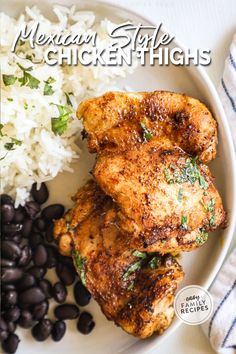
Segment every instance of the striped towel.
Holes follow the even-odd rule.
[[[202,329],[210,341],[211,345],[216,352],[222,354],[236,354],[236,250],[235,248],[223,266],[210,289],[210,292],[213,298],[214,308],[212,315],[209,320],[202,325]],[[235,144],[236,144],[236,33],[230,48],[230,54],[226,61],[223,77],[219,88],[219,92],[225,111],[227,117],[229,121]]]
[[[235,33],[230,49],[230,54],[226,61],[225,67],[222,80],[219,89],[219,94],[223,104],[225,111],[227,117],[229,121],[235,144],[236,144],[236,35]]]
[[[223,266],[210,290],[213,300],[214,307],[212,315],[209,320],[202,325],[202,328],[207,337],[208,337],[213,348],[217,353],[224,354],[236,354],[236,248],[231,254]]]

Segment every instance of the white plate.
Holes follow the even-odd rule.
[[[228,227],[210,235],[209,241],[201,249],[183,255],[181,262],[186,274],[185,279],[181,286],[192,284],[201,285],[208,288],[220,268],[230,244],[233,234],[234,222],[233,217],[236,213],[236,174],[235,169],[236,165],[232,140],[224,113],[216,91],[206,73],[202,69],[193,66],[187,67],[179,67],[171,66],[167,67],[153,66],[137,68],[133,74],[120,84],[121,90],[126,84],[136,91],[147,91],[163,89],[184,93],[202,100],[211,110],[218,121],[219,131],[219,141],[217,158],[211,165],[211,169],[216,178],[216,184],[224,201],[224,206],[228,213]],[[29,330],[20,330],[19,333],[22,340],[19,347],[18,354],[46,353],[69,354],[82,353],[92,354],[141,353],[148,353],[159,345],[158,344],[179,326],[180,321],[175,319],[170,328],[160,337],[154,336],[148,340],[140,341],[125,333],[111,322],[107,321],[93,300],[85,309],[91,312],[95,316],[96,326],[90,336],[83,336],[77,332],[75,322],[68,323],[68,330],[63,340],[57,344],[48,339],[44,344],[33,341]],[[50,183],[50,202],[64,203],[68,208],[71,204],[70,198],[89,176],[89,172],[93,164],[93,157],[86,152],[86,146],[83,144],[83,151],[78,166],[74,165],[75,169],[74,174],[64,173]],[[111,5],[93,2],[88,3],[68,0],[61,0],[56,2],[68,6],[76,3],[80,4],[80,8],[93,10],[100,18],[107,17],[114,22],[123,22],[128,19],[136,23],[151,24],[148,20],[130,11]],[[6,1],[1,5],[1,9],[14,16],[21,12],[26,4],[37,4],[46,14],[50,13],[51,2],[46,0],[36,1]],[[175,40],[171,46],[179,46]]]

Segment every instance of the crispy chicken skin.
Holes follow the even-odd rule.
[[[217,134],[217,125],[215,120],[205,105],[198,100],[184,95],[171,92],[161,91],[150,92],[131,93],[123,92],[109,92],[100,97],[87,100],[81,103],[77,111],[77,117],[83,120],[85,135],[88,139],[88,146],[91,152],[117,151],[118,149],[124,151],[143,142],[143,134],[142,123],[155,137],[167,137],[175,145],[179,146],[186,152],[192,155],[197,155],[202,162],[208,162],[216,157]]]
[[[78,192],[75,198],[76,206],[66,214],[64,218],[55,222],[55,236],[57,240],[67,237],[72,238],[67,250],[59,245],[59,251],[63,254],[72,254],[76,268],[82,280],[97,302],[108,319],[113,321],[127,332],[137,337],[144,338],[151,336],[154,332],[161,334],[170,324],[174,315],[173,305],[174,294],[179,283],[183,277],[183,272],[181,267],[171,255],[162,256],[157,253],[150,254],[138,252],[127,245],[127,239],[114,222],[114,216],[116,212],[114,203],[100,191],[94,182],[90,181],[87,185]],[[85,213],[83,207],[85,200],[87,208]],[[78,222],[74,223],[76,218]]]
[[[141,251],[155,252],[188,251],[200,246],[206,238],[206,231],[212,231],[222,224],[225,218],[225,214],[220,196],[213,184],[213,179],[207,166],[199,163],[179,148],[172,145],[166,141],[162,142],[154,138],[149,141],[137,146],[132,149],[118,153],[112,152],[99,155],[93,173],[97,182],[104,192],[111,197],[118,207],[117,217],[119,225],[126,233],[130,239],[130,245]]]

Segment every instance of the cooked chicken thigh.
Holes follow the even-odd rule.
[[[124,151],[117,153],[113,152],[100,154],[94,169],[94,177],[104,193],[112,197],[118,208],[118,224],[126,233],[131,245],[140,251],[155,252],[187,251],[197,247],[205,242],[207,238],[207,231],[216,229],[226,219],[221,198],[212,181],[213,179],[207,166],[199,163],[179,148],[172,145],[166,141],[162,142],[158,139],[154,138],[149,141],[135,147],[131,150]]]
[[[158,137],[166,137],[175,145],[179,146],[186,152],[195,156],[197,155],[202,162],[208,162],[214,158],[216,154],[217,136],[217,129],[216,122],[207,108],[199,100],[183,95],[175,93],[162,91],[154,92],[142,92],[138,93],[116,92],[109,92],[100,97],[86,100],[80,104],[76,115],[83,120],[85,134],[88,139],[88,144],[90,151],[100,153],[106,151],[128,150],[132,147],[141,143],[150,135]]]
[[[161,333],[170,325],[174,315],[173,305],[174,294],[179,283],[183,277],[183,271],[175,259],[170,255],[161,256],[157,253],[148,254],[144,252],[140,252],[129,247],[127,239],[114,222],[114,216],[116,212],[116,207],[110,198],[104,196],[95,183],[92,181],[79,191],[75,198],[76,205],[61,219],[55,222],[55,237],[59,240],[70,237],[71,241],[66,250],[64,243],[59,241],[59,251],[66,254],[72,253],[75,265],[82,281],[100,305],[102,310],[108,319],[113,321],[129,333],[142,338],[150,337],[154,332]]]
[[[83,120],[85,137],[87,137],[89,150],[97,153],[97,160],[93,172],[96,181],[91,180],[84,187],[80,189],[74,198],[75,205],[62,219],[55,221],[54,235],[58,243],[61,254],[73,257],[74,263],[82,281],[97,301],[107,318],[135,336],[146,338],[155,332],[162,333],[170,324],[174,315],[173,306],[174,293],[183,276],[182,268],[170,253],[189,251],[202,245],[207,239],[207,232],[213,230],[225,221],[225,214],[220,196],[213,184],[213,179],[208,168],[204,163],[211,161],[216,156],[217,134],[216,122],[206,107],[199,101],[188,96],[169,92],[160,91],[147,93],[133,93],[111,92],[99,97],[81,102],[76,115]]]

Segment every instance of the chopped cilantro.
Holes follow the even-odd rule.
[[[180,188],[178,194],[178,198],[177,198],[179,202],[180,203],[181,203],[184,196],[184,189],[182,188]]]
[[[86,283],[86,279],[85,266],[86,258],[81,256],[77,249],[72,252],[72,253],[75,264],[76,267],[79,273],[81,281],[83,284],[84,286]]]
[[[210,212],[214,212],[215,210],[215,198],[211,198],[207,205],[207,210]]]
[[[33,52],[32,55],[27,54],[26,57],[26,59],[31,61],[32,63],[34,58],[35,58],[35,54]]]
[[[8,101],[11,102],[14,100],[11,98],[7,98]]]
[[[215,212],[214,212],[211,217],[209,221],[210,225],[210,226],[214,226],[216,221],[216,217]]]
[[[20,82],[21,86],[27,86],[31,88],[32,89],[38,89],[39,87],[40,80],[39,80],[30,74],[30,73],[28,72],[33,70],[33,67],[31,67],[25,68],[18,63],[17,62],[18,67],[23,71],[23,76],[17,80]]]
[[[163,172],[166,180],[168,184],[173,184],[174,183],[174,179],[170,177],[170,174],[168,169],[166,168],[164,168]]]
[[[207,241],[208,237],[208,233],[204,230],[201,230],[200,233],[196,238],[196,242],[198,245],[202,245],[203,244]]]
[[[2,133],[2,128],[3,130],[4,126],[1,122],[0,125],[0,137],[3,137],[5,134]]]
[[[146,141],[148,141],[152,138],[153,134],[147,129],[145,123],[141,122],[140,123],[140,127],[141,125],[143,135],[143,139]]]
[[[181,229],[186,230],[188,229],[187,220],[187,216],[182,215],[184,216],[181,217]]]
[[[18,67],[23,71],[32,71],[33,69],[33,67],[31,66],[27,68],[24,68],[21,64],[17,63]]]
[[[131,265],[126,271],[123,275],[123,279],[124,281],[128,280],[128,278],[130,275],[131,274],[135,272],[135,271],[140,269],[142,264],[142,259],[137,262]]]
[[[133,281],[128,285],[127,290],[130,291],[134,288],[134,281]]]
[[[12,85],[16,82],[17,78],[17,77],[13,75],[8,75],[4,74],[2,75],[3,81],[5,86],[8,86]]]
[[[25,100],[24,105],[24,109],[27,110],[28,108],[28,104]]]
[[[49,95],[49,96],[54,94],[55,91],[53,89],[51,84],[55,82],[56,80],[54,78],[50,77],[45,81],[44,81],[45,83],[44,90],[43,94],[45,95]]]
[[[66,106],[59,105],[57,104],[51,103],[51,104],[56,106],[59,112],[59,115],[60,116],[51,118],[51,123],[52,131],[53,131],[55,135],[62,135],[65,131],[67,128],[68,122],[70,115],[72,112],[70,108]]]
[[[208,184],[204,177],[201,175],[199,175],[199,183],[202,189],[203,188],[205,190],[207,190],[209,185]]]
[[[155,256],[148,262],[150,263],[148,263],[151,269],[155,269],[159,267],[161,263],[161,261],[160,257],[156,256]]]
[[[132,254],[133,256],[138,257],[143,259],[147,257],[147,254],[145,252],[141,252],[137,250],[135,250]]]
[[[73,106],[71,101],[70,96],[74,94],[71,92],[68,93],[64,92],[65,93],[67,105]]]
[[[22,141],[14,138],[10,138],[11,140],[11,142],[8,142],[4,144],[4,148],[9,151],[15,150],[15,145],[16,145],[20,146],[22,143]]]
[[[215,225],[216,218],[215,211],[215,198],[211,198],[209,202],[208,201],[207,209],[211,214],[211,216],[209,222],[211,226]]]
[[[7,155],[7,152],[3,157],[0,158],[0,162],[1,160],[2,162],[3,158],[4,160]]]
[[[176,170],[177,166],[173,163],[170,163],[169,168],[173,170]]]
[[[198,166],[196,162],[197,161],[197,157],[196,157],[192,159],[187,159],[184,167],[178,171],[176,165],[173,164],[173,163],[169,165],[169,167],[164,169],[163,172],[165,176],[165,178],[168,184],[189,182],[193,185],[197,180],[199,183],[200,187],[204,189],[205,191],[208,187],[208,184],[200,172]],[[174,170],[174,172],[173,173],[169,170]]]

